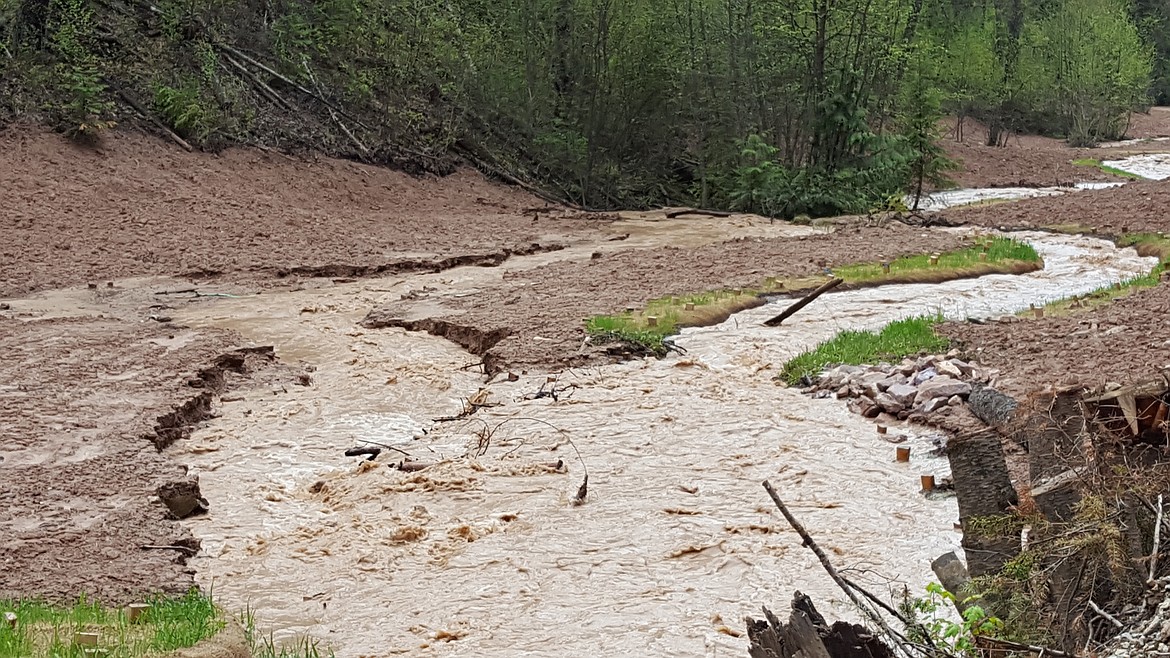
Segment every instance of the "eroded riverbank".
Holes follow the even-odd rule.
[[[677,341],[687,355],[566,371],[558,376],[559,399],[529,399],[547,379],[530,375],[489,385],[491,403],[466,421],[433,425],[431,419],[457,413],[483,380],[465,367],[476,360],[443,339],[399,330],[362,331],[354,322],[382,296],[376,281],[187,307],[180,320],[196,327],[230,328],[252,340],[275,344],[279,357],[315,365],[313,387],[246,391],[243,400],[223,403],[220,418],[172,453],[198,473],[214,510],[189,525],[205,542],[197,579],[229,605],[250,605],[285,636],[306,632],[334,647],[340,656],[379,655],[427,650],[444,655],[520,655],[556,648],[567,653],[704,655],[742,651],[743,643],[722,630],[740,630],[742,616],[799,588],[849,617],[839,595],[768,503],[758,482],[769,477],[840,565],[876,571],[919,592],[930,579],[929,561],[958,545],[954,500],[927,500],[917,492],[919,472],[945,474],[946,459],[928,456],[932,435],[913,428],[901,429],[916,456],[910,466],[893,463],[893,447],[837,401],[810,399],[771,381],[784,360],[845,328],[872,328],[908,314],[941,311],[952,318],[1011,312],[1055,297],[1087,291],[1148,270],[1153,263],[1103,240],[1029,233],[1047,267],[1025,276],[991,276],[942,284],[893,286],[828,295],[777,330],[759,324],[776,311],[770,305],[738,314],[719,326],[685,330]],[[414,473],[390,469],[401,457],[385,449],[378,465],[343,457],[342,451],[365,440],[393,446],[432,466]],[[582,475],[570,438],[591,471],[586,505],[569,506]],[[410,282],[420,286],[471,285],[476,272],[452,271],[448,285],[433,279]],[[569,473],[548,470],[561,459]]]

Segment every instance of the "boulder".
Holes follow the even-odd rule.
[[[904,383],[900,383],[889,387],[886,392],[897,400],[904,406],[908,406],[912,404],[917,394],[917,389],[913,386]]]
[[[959,367],[951,361],[942,361],[936,364],[936,369],[938,374],[948,376],[954,379],[961,379],[963,374]]]
[[[857,412],[864,417],[869,418],[875,418],[882,410],[874,400],[866,396],[857,397]]]
[[[905,404],[894,396],[887,392],[881,392],[874,398],[874,402],[884,411],[893,414],[897,414],[905,409]]]
[[[947,399],[953,396],[966,396],[972,391],[969,383],[956,380],[945,376],[939,375],[921,384],[918,388],[918,393],[915,399],[916,404],[920,404],[928,400],[939,398]]]
[[[947,406],[948,398],[939,397],[927,400],[918,406],[918,407],[922,413],[930,413]]]
[[[934,378],[938,374],[934,367],[927,367],[921,370],[912,378],[911,383],[916,386],[918,386],[927,381]]]

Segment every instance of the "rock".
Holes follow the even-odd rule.
[[[914,400],[918,391],[915,387],[904,383],[900,383],[889,387],[886,392],[897,400],[904,406],[909,406]]]
[[[881,411],[881,410],[877,403],[872,399],[866,396],[862,396],[857,399],[858,413],[864,417],[869,418],[875,418]]]
[[[920,385],[915,400],[917,404],[936,398],[946,399],[955,396],[967,396],[971,391],[970,384],[941,375],[933,378]]]
[[[943,397],[938,397],[927,400],[919,405],[919,408],[922,413],[930,413],[947,406],[947,398]]]
[[[837,398],[845,398],[850,397],[850,392],[851,390],[849,386],[840,386],[837,390]]]
[[[174,517],[182,519],[193,515],[207,513],[209,503],[201,494],[197,478],[190,477],[166,483],[156,488],[156,493]]]
[[[905,409],[905,404],[888,392],[881,392],[874,398],[874,402],[883,410],[892,414],[897,414]]]
[[[959,406],[962,402],[962,398],[958,395],[954,395],[947,400],[947,405],[952,406]]]
[[[970,363],[957,359],[952,359],[950,363],[957,367],[963,377],[969,377],[973,375],[976,369]]]
[[[907,379],[899,374],[894,374],[882,380],[877,383],[879,389],[883,391],[887,390],[892,386],[906,383]]]
[[[937,372],[935,368],[931,367],[927,367],[916,374],[911,381],[914,386],[919,386],[923,383],[937,376]]]
[[[936,369],[938,374],[948,376],[955,379],[960,379],[964,376],[962,372],[952,361],[942,361],[936,364]]]

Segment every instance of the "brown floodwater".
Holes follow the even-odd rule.
[[[244,390],[218,408],[220,416],[169,451],[198,474],[212,513],[186,522],[203,543],[197,578],[228,609],[250,608],[279,641],[309,635],[345,658],[407,654],[455,656],[590,655],[744,656],[743,619],[766,606],[783,609],[796,589],[811,595],[828,617],[856,617],[818,563],[774,509],[760,483],[768,478],[839,568],[849,568],[876,591],[924,590],[933,558],[959,547],[954,499],[928,499],[919,493],[920,474],[947,475],[946,458],[931,456],[933,434],[916,427],[890,428],[913,449],[910,464],[895,463],[894,446],[837,400],[811,398],[772,381],[784,361],[845,329],[874,328],[907,315],[938,312],[954,317],[1012,312],[1148,271],[1153,262],[1102,240],[1027,233],[1047,263],[1044,270],[1021,276],[994,276],[930,285],[900,285],[826,295],[777,329],[761,326],[785,301],[744,312],[717,326],[685,330],[676,341],[688,354],[558,373],[559,399],[532,397],[548,381],[543,374],[485,385],[470,365],[479,360],[439,337],[393,329],[368,331],[356,325],[367,311],[412,289],[433,288],[432,297],[469,294],[502,276],[499,269],[471,268],[190,305],[175,315],[183,324],[232,328],[257,344],[272,344],[283,361],[315,366],[313,386]],[[466,420],[436,423],[432,419],[454,415],[482,387],[491,403]],[[388,446],[375,463],[344,456],[343,450],[369,441]],[[632,219],[631,239],[656,240],[657,231]],[[405,454],[429,467],[408,473],[391,468]],[[587,501],[572,506],[586,466],[589,474]],[[507,267],[575,254],[517,259]]]

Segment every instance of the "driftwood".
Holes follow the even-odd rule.
[[[904,645],[908,644],[904,638],[890,627],[880,613],[876,611],[862,599],[857,590],[853,587],[839,574],[827,555],[812,538],[804,527],[791,513],[768,481],[764,481],[763,486],[780,512],[802,539],[802,545],[812,550],[830,577],[855,605],[885,634],[886,638],[902,649],[902,653],[908,653]],[[846,658],[854,654],[844,654],[842,658]],[[896,655],[890,652],[886,655]]]
[[[691,208],[686,208],[667,212],[665,216],[668,218],[676,218],[688,215],[694,215],[721,218],[730,217],[733,213],[721,211],[706,210]]]
[[[778,326],[786,319],[797,312],[823,294],[843,283],[843,279],[839,278],[834,278],[807,295],[803,298],[790,306],[781,313],[774,317],[764,322],[764,325],[771,327]]]
[[[824,618],[815,608],[809,598],[798,590],[791,605],[792,609],[787,623],[781,622],[768,608],[763,608],[765,620],[747,619],[749,646],[749,655],[753,658],[885,658],[891,658],[895,655],[889,647],[873,636],[865,627],[840,621],[829,626]]]

